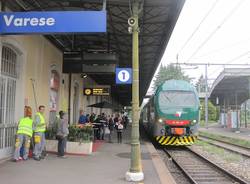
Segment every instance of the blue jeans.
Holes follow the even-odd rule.
[[[23,157],[24,160],[28,159],[29,150],[30,146],[30,137],[28,135],[22,134],[18,134],[16,138],[15,148],[14,157],[15,160],[18,160],[20,156],[20,150],[22,146],[24,146]]]
[[[41,157],[42,151],[45,150],[45,143],[46,145],[45,137],[45,133],[43,132],[36,132],[35,131],[34,136],[36,136],[40,137],[40,142],[36,142],[36,139],[35,142],[35,146],[33,154],[35,155],[33,156],[37,158]]]
[[[66,149],[66,147],[67,137],[61,137],[63,138],[59,138],[58,141],[58,156],[64,156]]]

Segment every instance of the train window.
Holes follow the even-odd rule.
[[[161,109],[166,109],[170,107],[192,107],[196,105],[197,105],[197,101],[193,92],[189,91],[163,91],[161,92],[160,92],[158,100],[160,108]]]

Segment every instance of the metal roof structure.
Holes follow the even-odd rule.
[[[250,68],[225,68],[213,83],[209,96],[213,103],[214,103],[215,105],[217,96],[219,99],[219,104],[217,105],[223,106],[225,106],[223,105],[235,107],[234,106],[242,104],[243,102],[249,98],[250,90]]]
[[[132,35],[128,33],[128,25],[127,21],[130,16],[131,18],[131,3],[133,0],[52,0],[5,0],[4,3],[13,11],[51,11],[98,10],[107,9],[107,33],[103,34],[74,34],[52,35],[46,35],[45,37],[51,41],[55,45],[63,52],[68,51],[81,51],[85,53],[115,53],[118,57],[118,67],[132,67]],[[179,15],[184,4],[185,0],[141,0],[143,9],[140,14],[139,27],[140,25],[139,44],[140,48],[139,52],[140,64],[140,100],[141,102],[146,93],[152,78],[164,52]],[[112,95],[117,99],[120,104],[127,105],[131,105],[131,85],[115,85],[115,78],[114,74],[110,75],[105,75],[91,74],[91,76],[98,84],[105,85],[111,85],[112,89]]]

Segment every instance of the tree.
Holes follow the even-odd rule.
[[[167,65],[169,66],[165,66],[161,65],[158,74],[157,73],[156,78],[153,85],[154,90],[162,83],[167,80],[175,79],[178,80],[185,80],[189,82],[190,82],[190,78],[186,75],[184,73],[181,69],[181,67],[177,65],[171,64]]]
[[[218,113],[219,109],[214,106],[209,100],[208,103],[208,120],[213,121],[217,121],[219,117],[217,116],[219,116]],[[201,112],[200,117],[201,115],[201,120],[205,120],[205,105],[204,100],[201,100]]]
[[[201,75],[195,86],[198,92],[205,92],[205,84],[206,86],[205,81],[205,77],[204,79],[203,75]]]

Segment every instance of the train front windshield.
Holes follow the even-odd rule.
[[[159,93],[159,97],[158,99],[159,103],[159,107],[164,113],[164,111],[174,107],[183,107],[187,108],[189,107],[193,107],[197,105],[197,101],[194,93],[190,91],[162,91]]]

